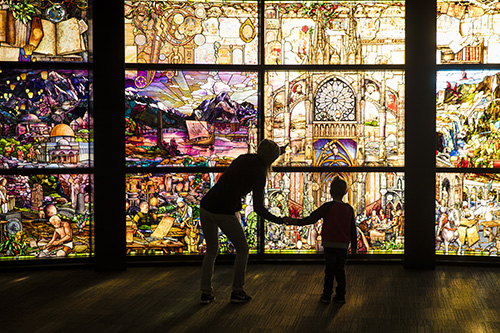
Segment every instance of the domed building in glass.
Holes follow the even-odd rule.
[[[75,134],[71,127],[65,124],[58,124],[51,129],[49,140],[45,145],[45,149],[42,151],[40,162],[52,164],[77,164],[89,162],[89,143],[83,142],[79,142],[75,140]]]

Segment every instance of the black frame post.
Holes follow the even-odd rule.
[[[428,1],[406,0],[406,13],[411,13],[406,16],[406,76],[405,80],[406,92],[406,126],[405,165],[406,173],[405,204],[405,247],[404,264],[405,268],[420,268],[433,269],[435,265],[435,254],[434,245],[435,241],[434,228],[435,184],[436,118],[435,114],[436,66],[436,0]]]
[[[93,54],[94,64],[93,82],[94,90],[94,134],[95,170],[94,186],[95,200],[95,270],[100,271],[118,271],[126,269],[125,237],[125,206],[124,202],[125,186],[125,173],[124,115],[124,30],[123,1],[93,1],[93,32],[94,50]]]

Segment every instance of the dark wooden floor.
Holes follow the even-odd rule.
[[[433,271],[406,270],[400,265],[347,265],[348,293],[345,306],[319,303],[323,269],[321,265],[299,264],[290,265],[252,264],[248,267],[247,292],[255,297],[249,304],[233,304],[229,302],[232,266],[217,265],[214,279],[216,302],[203,306],[199,304],[199,266],[149,267],[133,267],[122,273],[97,273],[90,269],[62,269],[38,271],[13,271],[0,273],[0,331],[5,332],[500,332],[500,269],[495,267],[439,266]]]

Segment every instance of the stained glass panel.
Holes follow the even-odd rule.
[[[437,57],[436,62],[439,64],[477,64],[500,63],[500,4],[498,1],[478,0],[441,1],[437,2]]]
[[[233,159],[242,154],[255,151],[257,142],[257,72],[187,71],[126,71],[126,142],[127,166],[228,166]]]
[[[39,168],[48,167],[52,168],[89,167],[92,159],[92,131],[93,121],[88,108],[89,94],[91,87],[87,71],[79,70],[0,70],[0,128],[1,132],[0,145],[0,154],[1,168],[7,169],[22,168]]]
[[[330,182],[337,175],[347,181],[349,190],[343,200],[353,206],[356,215],[357,237],[358,241],[357,248],[358,253],[365,253],[374,254],[381,253],[402,254],[404,247],[404,173],[345,173],[341,174],[329,173],[299,172],[288,172],[286,173],[274,173],[269,177],[266,195],[270,212],[277,216],[289,216],[293,218],[307,217],[313,211],[324,203],[331,200],[330,193]],[[265,253],[316,253],[322,251],[321,237],[322,219],[315,224],[306,226],[294,226],[282,225],[266,222],[265,229]]]
[[[500,135],[500,124],[499,113],[500,107],[498,85],[500,70],[456,70],[454,71],[438,71],[437,76],[436,124],[437,138],[437,151],[436,162],[438,167],[500,167],[499,143]]]
[[[92,254],[93,238],[92,180],[88,174],[55,174],[41,175],[5,175],[0,177],[1,212],[0,217],[0,260],[36,259],[41,258],[66,258],[87,257]]]
[[[127,254],[132,255],[198,254],[203,254],[206,250],[206,245],[201,227],[199,215],[199,204],[204,195],[216,182],[221,175],[220,173],[172,173],[170,174],[127,174],[126,179],[127,197],[126,201],[127,213],[126,229],[127,237]],[[256,252],[257,246],[257,214],[253,212],[251,195],[247,195],[243,200],[243,209],[240,213],[241,221],[251,252]],[[219,239],[220,253],[233,253],[235,249],[224,233],[220,232]]]
[[[500,225],[499,218],[500,174],[446,173],[437,173],[436,178],[436,203],[435,218],[436,254],[453,255],[497,256],[500,248],[500,235],[498,231]]]
[[[89,38],[89,26],[88,22],[89,8],[87,0],[58,1],[5,1],[0,1],[0,61],[12,61],[29,62],[33,61],[88,62]]]
[[[258,40],[257,36],[258,28],[258,12],[257,1],[191,1],[177,0],[175,1],[125,1],[125,61],[131,63],[203,64],[256,64],[258,60]]]
[[[404,1],[268,1],[265,8],[265,64],[404,64],[405,20],[405,12]]]
[[[275,72],[268,71],[265,75],[265,137],[273,140],[282,145],[289,144],[287,151],[277,164],[296,166],[302,165],[315,166],[403,166],[404,160],[404,73],[400,71],[352,71],[318,72],[293,71]]]

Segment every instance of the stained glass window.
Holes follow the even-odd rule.
[[[458,1],[438,1],[437,6],[437,64],[477,64],[500,63],[500,4],[496,1],[481,0],[477,1],[462,0]]]
[[[281,165],[340,166],[403,166],[404,160],[404,73],[400,71],[359,71],[303,72],[294,71],[276,72],[266,72],[265,115],[265,137],[273,140],[282,145],[289,144],[287,152],[280,160]]]
[[[93,240],[92,236],[93,220],[91,178],[90,174],[35,174],[31,175],[6,175],[0,176],[1,222],[0,260],[51,258],[65,258],[88,257],[93,253]]]
[[[265,6],[265,46],[266,64],[404,64],[405,14],[404,1],[336,1],[332,2],[324,1],[268,1]]]
[[[178,1],[125,1],[125,61],[131,63],[144,63],[193,64],[257,64],[258,32],[258,12],[257,1],[219,1],[215,0],[210,2],[176,0]]]
[[[6,169],[25,168],[71,168],[90,167],[92,158],[92,131],[93,121],[89,111],[88,103],[91,86],[87,71],[79,70],[1,70],[0,75],[0,126],[2,134],[0,141],[0,157],[2,168]]]
[[[269,177],[265,206],[275,215],[305,216],[329,199],[327,185],[335,173],[316,173],[314,168],[346,167],[404,167],[405,80],[403,66],[383,67],[404,64],[404,2],[386,1],[293,2],[289,1],[125,1],[125,53],[126,71],[125,112],[126,168],[141,167],[142,173],[127,172],[127,255],[203,254],[205,248],[199,217],[199,201],[233,160],[242,154],[255,153],[260,138],[268,138],[287,148],[275,165],[288,168]],[[362,172],[342,175],[351,184],[347,200],[356,208],[360,253],[404,253],[404,171],[382,173]],[[252,209],[252,198],[250,194],[243,197],[242,224],[252,251],[314,253],[320,252],[320,225],[297,228],[278,226],[261,220]],[[273,69],[275,64],[312,64],[333,65],[320,71]],[[233,253],[232,245],[221,231],[220,237],[221,253]],[[265,61],[261,70],[242,71],[240,64],[259,64],[259,55]],[[259,47],[259,15],[264,18],[264,35]],[[334,66],[344,64],[357,65],[347,70],[340,70]],[[258,240],[257,227],[266,236]],[[375,65],[368,69],[363,68],[364,64]],[[171,69],[164,64],[176,64]],[[306,167],[306,172],[295,167]]]
[[[126,71],[126,152],[128,166],[226,166],[239,155],[255,151],[257,142],[257,122],[258,118],[257,89],[257,72],[228,72],[213,70],[215,71]]]
[[[402,254],[404,247],[404,174],[396,172],[382,173],[343,173],[339,174],[331,173],[305,172],[282,172],[271,174],[268,181],[267,196],[269,210],[277,216],[289,216],[293,218],[301,218],[309,216],[314,210],[326,202],[331,200],[330,193],[330,182],[337,175],[347,181],[349,190],[343,200],[353,206],[356,216],[357,242],[357,252],[362,253],[381,253]],[[265,253],[315,253],[322,251],[321,232],[323,220],[313,224],[305,226],[277,225],[266,221],[265,230]]]
[[[443,70],[437,72],[437,103],[436,107],[437,149],[436,163],[438,167],[453,167],[464,168],[487,167],[500,167],[500,157],[498,144],[500,136],[500,121],[498,115],[500,104],[498,100],[498,80],[500,76],[500,70],[483,69],[485,70]]]
[[[497,256],[499,247],[498,216],[500,208],[499,201],[500,176],[496,174],[448,173],[436,173],[436,209],[435,213],[436,233],[436,254],[447,255],[464,255]]]
[[[127,255],[156,255],[179,254],[203,254],[206,250],[206,245],[200,223],[199,210],[199,204],[204,195],[216,182],[222,173],[165,173],[161,174],[127,174],[126,179],[127,197],[126,201],[127,213],[126,229],[127,241]],[[248,195],[241,200],[243,209],[240,213],[241,222],[245,232],[251,253],[256,252],[257,244],[257,216],[252,207],[252,196]],[[235,251],[233,246],[224,233],[220,232],[219,237],[220,253],[231,253]]]
[[[29,62],[33,61],[88,62],[89,38],[89,21],[88,0],[74,0],[69,1],[2,1],[3,5],[0,5],[0,61],[12,61]]]

